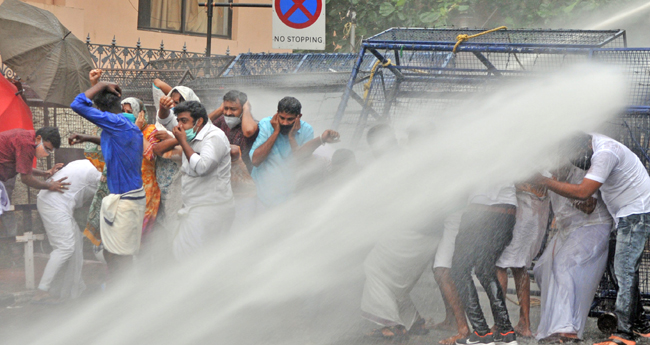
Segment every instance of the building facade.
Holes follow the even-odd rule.
[[[52,12],[78,39],[85,40],[88,35],[92,43],[99,44],[111,44],[114,38],[118,45],[133,46],[139,41],[143,48],[158,48],[164,41],[164,48],[170,50],[180,50],[185,46],[188,52],[204,53],[206,45],[207,13],[206,8],[198,6],[203,0],[21,0],[27,3]],[[238,8],[216,7],[214,11],[213,24],[212,54],[225,54],[227,50],[232,54],[251,52],[286,52],[286,50],[272,50],[272,8]],[[269,4],[272,0],[245,0],[246,3],[256,3]],[[214,2],[227,2],[224,0],[217,0]]]

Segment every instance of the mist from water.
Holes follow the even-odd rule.
[[[315,186],[257,219],[247,228],[208,246],[205,252],[186,262],[161,268],[142,265],[120,285],[109,286],[108,290],[61,311],[54,316],[24,321],[25,329],[17,329],[12,337],[4,337],[5,344],[219,344],[326,344],[338,341],[353,343],[361,320],[359,308],[364,277],[362,262],[377,240],[385,236],[409,236],[412,232],[424,233],[435,241],[440,234],[436,225],[451,207],[465,203],[468,193],[477,187],[500,182],[522,180],[549,164],[548,154],[559,141],[577,130],[591,131],[619,112],[624,105],[626,85],[619,72],[603,66],[590,65],[575,67],[550,76],[515,84],[442,113],[432,111],[414,115],[428,121],[435,120],[435,132],[378,159],[353,177]]]
[[[650,1],[645,1],[639,5],[638,4],[630,8],[624,9],[617,13],[597,23],[590,25],[585,28],[588,30],[597,30],[610,29],[616,27],[625,27],[624,23],[634,17],[644,13],[650,11]]]

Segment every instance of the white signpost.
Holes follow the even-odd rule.
[[[273,48],[278,49],[324,50],[326,34],[325,25],[326,19],[325,0],[273,0]]]

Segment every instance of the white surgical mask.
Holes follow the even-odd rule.
[[[241,124],[241,117],[227,116],[224,115],[224,119],[228,127],[231,129]]]

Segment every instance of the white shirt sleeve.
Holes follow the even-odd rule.
[[[164,119],[160,118],[159,115],[159,110],[158,112],[157,119],[159,123],[165,127],[168,131],[173,131],[173,128],[178,125],[178,122],[174,113],[170,111],[170,113],[168,117]]]
[[[200,154],[196,153],[191,156],[189,160],[189,165],[190,169],[199,176],[205,175],[211,172],[218,167],[220,161],[226,158],[230,159],[229,145],[225,145],[220,137],[214,135],[213,137],[205,138]]]
[[[586,178],[600,183],[604,183],[607,179],[619,161],[618,156],[611,151],[607,150],[603,150],[594,154],[591,160],[591,166],[585,177]]]

